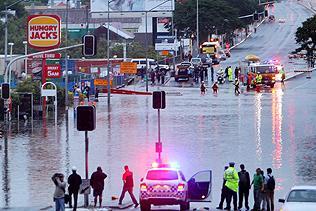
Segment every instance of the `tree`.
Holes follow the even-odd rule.
[[[201,38],[205,40],[208,34],[217,32],[220,34],[226,33],[229,34],[236,29],[244,27],[248,22],[240,19],[237,17],[244,15],[252,14],[256,9],[259,10],[256,0],[246,0],[242,1],[238,0],[212,0],[211,2],[208,0],[199,0],[199,18],[200,34]],[[180,1],[176,3],[176,7],[174,19],[175,23],[175,27],[179,30],[181,36],[186,36],[188,37],[196,32],[196,0],[187,0],[185,1]]]
[[[301,27],[298,27],[298,28],[295,35],[296,37],[296,42],[301,45],[296,51],[298,52],[302,50],[309,50],[308,43],[310,38],[311,38],[313,46],[313,48],[315,48],[316,42],[316,15],[312,17],[303,22]]]
[[[10,42],[14,43],[13,50],[14,54],[24,54],[24,48],[23,41],[26,40],[26,26],[27,12],[26,12],[22,3],[18,3],[9,8],[9,9],[17,11],[16,12],[15,16],[9,15],[8,16],[8,43]],[[4,23],[0,21],[0,53],[4,53],[5,27]],[[14,3],[14,0],[6,0],[4,1],[0,1],[0,11],[4,11],[5,10],[5,6]],[[8,47],[8,53],[10,49]]]

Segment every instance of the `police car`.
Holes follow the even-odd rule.
[[[180,205],[180,210],[189,210],[190,206],[190,202],[211,202],[212,175],[212,171],[208,170],[199,172],[187,181],[184,176],[181,170],[170,165],[154,163],[152,168],[146,171],[145,177],[141,179],[140,190],[140,207],[141,211],[148,211],[151,209],[151,205],[159,206],[162,205]]]

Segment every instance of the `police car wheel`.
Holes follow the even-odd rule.
[[[182,211],[186,210],[190,210],[190,203],[188,202],[184,202],[180,204],[180,210]]]
[[[140,210],[143,211],[150,211],[151,209],[151,205],[147,202],[141,201],[140,204]]]

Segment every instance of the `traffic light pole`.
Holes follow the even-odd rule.
[[[85,131],[85,177],[87,181],[89,177],[88,172],[88,149],[89,151],[88,145],[89,147],[88,131]],[[86,194],[85,192],[84,197],[84,207],[88,207],[89,205],[89,194]]]
[[[158,109],[158,145],[161,146],[162,146],[161,141],[160,125],[160,109]],[[158,160],[160,164],[161,161],[161,155],[162,147],[161,147],[158,153]]]

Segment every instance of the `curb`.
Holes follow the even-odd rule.
[[[230,48],[228,49],[231,50],[237,47],[248,39],[248,38],[254,33],[252,32],[248,34],[247,37],[242,40],[241,41]],[[261,27],[261,25],[266,19],[266,18],[262,20],[255,28],[258,28],[260,25]]]
[[[287,77],[283,80],[285,81],[288,81],[295,78],[304,74],[306,72],[300,72],[298,73],[293,75],[289,77]]]

